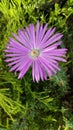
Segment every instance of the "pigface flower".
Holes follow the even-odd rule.
[[[49,28],[51,29],[47,30],[47,24],[44,26],[38,22],[37,23],[36,27],[32,24],[31,24],[23,30],[18,29],[18,35],[14,34],[13,33],[14,38],[10,38],[8,45],[6,47],[5,51],[7,54],[5,55],[7,59],[4,61],[7,62],[9,67],[11,68],[10,71],[20,72],[19,73],[18,79],[22,78],[28,70],[31,66],[32,68],[32,75],[33,81],[39,82],[37,81],[47,79],[47,75],[52,76],[58,71],[60,70],[59,66],[58,65],[58,61],[66,62],[65,58],[65,54],[67,49],[58,47],[59,46],[62,44],[61,39],[63,35],[59,33],[55,33],[55,28]]]

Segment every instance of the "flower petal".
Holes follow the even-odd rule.
[[[29,61],[28,64],[26,64],[22,70],[21,70],[19,74],[18,79],[21,79],[25,74],[28,70],[32,63],[32,62]]]
[[[55,34],[50,38],[50,39],[45,42],[43,42],[41,48],[42,46],[42,49],[52,44],[61,39],[63,35],[59,33]]]
[[[41,45],[47,41],[53,34],[55,32],[55,28],[50,28],[46,33],[43,38],[42,40],[41,38]]]

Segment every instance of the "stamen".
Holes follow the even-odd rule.
[[[30,55],[33,59],[37,58],[40,54],[40,50],[38,49],[34,49],[30,52]]]

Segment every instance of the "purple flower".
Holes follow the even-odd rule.
[[[18,79],[22,78],[31,66],[32,68],[32,75],[33,81],[34,81],[38,82],[41,78],[41,80],[47,79],[47,75],[52,76],[58,71],[61,69],[58,66],[58,61],[66,62],[65,58],[66,50],[68,49],[57,47],[61,45],[61,39],[63,35],[59,33],[55,33],[54,35],[55,29],[56,28],[50,28],[48,31],[47,28],[48,24],[45,24],[45,26],[41,25],[38,21],[35,29],[35,26],[32,24],[31,24],[23,30],[18,29],[18,35],[14,34],[13,33],[14,38],[10,38],[8,45],[6,46],[6,50],[4,51],[8,54],[4,55],[8,58],[4,61],[7,62],[8,62],[8,66],[11,67],[10,72],[12,71],[19,72],[19,74]]]

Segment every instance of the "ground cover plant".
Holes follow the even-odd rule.
[[[20,0],[0,0],[0,130],[73,130],[73,0]],[[56,33],[60,32],[64,36],[60,39],[62,40],[62,45],[61,43],[58,49],[68,48],[67,49],[66,57],[63,57],[68,61],[66,62],[58,62],[59,66],[62,69],[56,73],[52,76],[47,75],[47,81],[45,77],[43,81],[42,81],[36,78],[36,74],[35,76],[35,80],[39,82],[33,82],[31,70],[31,66],[30,68],[23,77],[22,79],[18,79],[18,72],[9,72],[10,67],[8,67],[6,62],[5,62],[7,53],[4,51],[9,43],[9,38],[13,37],[13,33],[17,35],[19,29],[22,30],[26,28],[29,24],[33,24],[35,27],[37,23],[38,20],[41,24],[45,26],[47,22],[48,26],[47,28],[48,30],[51,28],[56,28]],[[36,54],[38,54],[38,50],[35,50]],[[31,56],[33,56],[32,54],[31,52]],[[62,56],[61,54],[58,55]]]

